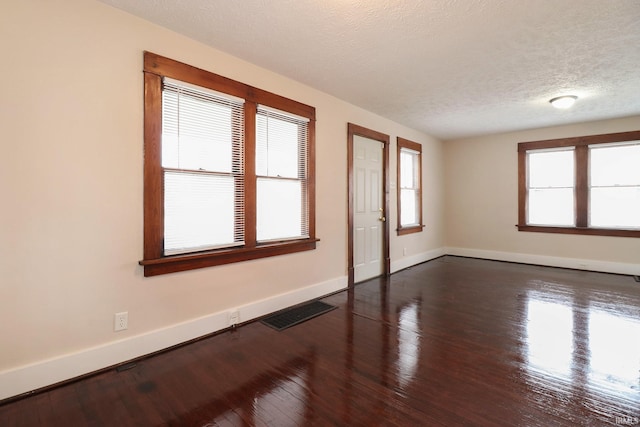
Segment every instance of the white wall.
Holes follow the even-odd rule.
[[[442,147],[439,141],[341,101],[330,96],[92,0],[25,0],[0,3],[0,51],[4,54],[0,77],[3,83],[0,111],[2,155],[0,159],[0,192],[3,196],[0,231],[0,399],[11,396],[135,357],[225,327],[227,310],[241,307],[241,321],[345,287],[347,262],[346,151],[347,121],[391,135],[392,178],[395,174],[395,136],[401,136],[423,144],[424,214],[427,227],[423,233],[399,237],[392,233],[391,254],[395,270],[440,254],[444,245],[442,217],[443,199]],[[142,256],[143,213],[143,107],[142,50],[148,50],[317,107],[317,234],[321,241],[313,251],[144,279],[138,261]],[[129,330],[113,333],[113,314],[122,311],[129,312]],[[395,190],[391,193],[390,222],[395,225]]]
[[[517,231],[518,209],[517,199],[518,195],[517,143],[521,142],[627,131],[640,129],[640,116],[622,119],[602,121],[566,126],[555,127],[444,142],[445,182],[446,242],[448,253],[497,259],[630,274],[640,274],[640,239],[635,238],[552,234]]]

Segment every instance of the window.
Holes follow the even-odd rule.
[[[164,256],[225,247],[244,245],[244,223],[243,152],[244,100],[233,98],[181,82],[164,78],[162,90],[162,130],[161,139],[162,153],[161,158],[164,186]]]
[[[522,143],[518,143],[519,163],[519,230],[561,233],[635,237],[640,237],[640,148],[640,131]]]
[[[594,227],[609,228],[621,228],[640,229],[640,140],[624,145],[608,144],[589,146],[589,159],[590,181],[589,185],[590,211],[589,224]]]
[[[260,105],[257,113],[256,158],[257,192],[257,241],[262,242],[266,241],[308,237],[308,228],[306,164],[307,153],[306,149],[308,120],[283,113]]]
[[[398,193],[398,235],[420,232],[423,228],[422,221],[421,159],[421,145],[399,137],[397,139],[397,151],[398,167],[397,171]]]
[[[314,198],[314,150],[315,108],[145,51],[145,153],[144,258],[140,263],[149,276],[314,249],[316,244]]]
[[[548,151],[543,149],[527,152],[528,172],[527,188],[528,192],[528,224],[538,225],[575,226],[574,205],[574,148]]]

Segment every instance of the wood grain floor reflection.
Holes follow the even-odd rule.
[[[563,426],[640,425],[640,286],[631,277],[452,257],[444,257],[398,273],[387,279],[376,279],[323,299],[340,308],[281,332],[255,322],[138,362],[134,368],[121,372],[109,371],[68,385],[0,406],[1,426],[457,426]]]

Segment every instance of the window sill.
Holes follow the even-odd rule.
[[[559,227],[545,226],[523,225],[516,225],[518,231],[550,233],[567,234],[592,235],[622,237],[631,237],[640,238],[640,230],[626,229],[608,229],[598,228],[576,227]]]
[[[306,239],[293,241],[266,244],[251,248],[237,248],[197,253],[176,255],[153,259],[142,260],[138,263],[144,267],[144,276],[147,277],[214,266],[274,256],[316,249],[316,243],[320,239]]]
[[[417,225],[415,226],[411,226],[398,228],[397,231],[397,235],[403,235],[421,232],[425,226],[423,225]]]

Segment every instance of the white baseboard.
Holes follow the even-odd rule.
[[[440,248],[410,256],[401,258],[397,260],[391,262],[391,273],[393,273],[418,264],[440,257],[446,254],[445,248]]]
[[[237,310],[239,314],[239,322],[246,322],[279,310],[347,288],[347,276],[336,278],[300,289],[226,310],[146,333],[34,363],[0,372],[0,400],[12,397],[96,371],[139,357],[150,354],[229,327],[227,314],[231,310]]]
[[[640,264],[614,262],[586,259],[569,258],[539,255],[507,252],[474,249],[454,247],[447,247],[445,250],[446,254],[460,256],[513,262],[575,269],[629,275],[640,275]]]

